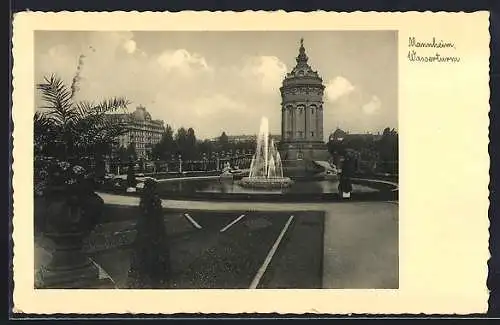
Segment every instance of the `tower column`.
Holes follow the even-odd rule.
[[[310,119],[309,116],[309,109],[307,101],[304,106],[304,137],[306,140],[310,139],[310,135],[309,132],[310,128],[308,124]]]
[[[309,137],[311,140],[315,140],[316,136],[316,130],[315,115],[313,111],[314,109],[314,105],[310,105],[308,108],[308,113],[309,119],[308,123],[309,129]]]
[[[281,121],[281,136],[282,140],[285,140],[286,128],[286,107],[284,107],[282,108]]]
[[[318,134],[318,140],[322,141],[323,139],[323,107],[321,104],[318,108],[317,124]]]

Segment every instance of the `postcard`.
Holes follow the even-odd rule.
[[[13,21],[13,175],[14,311],[31,314],[78,313],[144,313],[417,314],[463,314],[487,312],[489,141],[489,12],[462,13],[402,12],[194,12],[184,12],[26,12],[16,14]]]

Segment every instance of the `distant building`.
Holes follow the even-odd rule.
[[[257,137],[257,135],[229,135],[227,136],[229,144],[230,143],[238,143],[250,141],[256,141]],[[281,140],[281,135],[269,135],[270,139],[274,140],[275,144]],[[210,139],[211,142],[215,142],[219,141],[220,137],[215,137]]]
[[[329,137],[329,141],[335,141],[340,142],[344,140],[347,135],[347,132],[344,131],[339,128],[338,128],[333,132],[331,133]]]
[[[133,143],[135,144],[135,149],[136,153],[139,158],[147,158],[155,144],[159,143],[165,130],[164,125],[164,121],[160,120],[153,120],[150,113],[142,106],[138,106],[134,112],[129,114],[110,114],[109,118],[118,123],[125,123],[128,132],[118,137],[118,146],[124,147],[126,148]]]
[[[379,133],[375,134],[369,133],[350,133],[343,130],[339,128],[336,129],[336,130],[331,133],[329,137],[329,141],[332,141],[339,142],[357,139],[363,139],[367,140],[376,141],[380,140],[381,136]]]

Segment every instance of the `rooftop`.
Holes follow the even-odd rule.
[[[141,105],[135,108],[137,109],[133,113],[129,113],[109,114],[110,117],[116,119],[126,119],[133,120],[139,122],[148,122],[156,124],[160,124],[163,125],[165,121],[159,120],[153,120],[150,113],[148,112],[144,106]]]
[[[308,58],[303,42],[303,38],[300,41],[299,53],[296,59],[297,64],[292,70],[292,71],[288,73],[283,81],[283,86],[300,83],[316,84],[322,85],[322,79],[319,75],[318,72],[312,69],[308,62],[309,58]]]

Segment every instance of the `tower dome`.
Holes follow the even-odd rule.
[[[134,112],[133,111],[132,115],[135,120],[142,121],[151,121],[151,116],[149,112],[147,112],[145,107],[143,106],[138,106]]]
[[[288,73],[283,81],[283,89],[299,85],[315,85],[320,87],[318,88],[324,88],[322,84],[322,79],[319,75],[317,71],[313,70],[311,66],[308,63],[309,58],[308,58],[303,42],[302,38],[300,42],[299,53],[296,59],[296,66]]]

